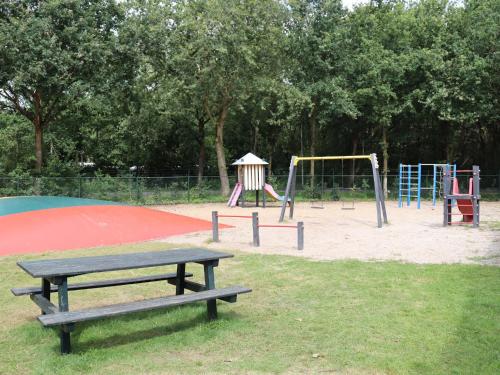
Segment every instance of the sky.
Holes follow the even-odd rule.
[[[354,5],[356,5],[362,3],[366,3],[370,0],[342,0],[343,3],[347,8],[352,9]]]

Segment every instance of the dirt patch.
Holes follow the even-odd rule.
[[[376,211],[374,202],[356,202],[354,210],[342,210],[342,204],[338,202],[324,204],[324,209],[311,208],[311,203],[296,203],[294,218],[286,223],[304,222],[305,232],[305,245],[303,251],[297,251],[296,230],[277,228],[261,228],[261,248],[252,247],[252,231],[251,221],[246,219],[220,218],[221,223],[234,225],[234,228],[221,230],[221,243],[211,243],[211,231],[206,231],[171,237],[163,240],[170,243],[199,245],[214,249],[236,249],[248,252],[268,254],[284,254],[322,260],[347,259],[370,260],[392,260],[416,263],[473,263],[495,265],[500,265],[500,232],[492,223],[500,221],[500,202],[481,202],[481,226],[478,230],[467,226],[442,227],[442,208],[440,204],[434,209],[430,203],[424,202],[421,209],[412,208],[398,208],[396,202],[387,202],[389,224],[379,229],[376,225]],[[200,204],[198,205],[183,205],[161,206],[155,208],[207,220],[211,220],[211,211],[215,210],[222,214],[249,215],[253,212],[258,212],[260,224],[278,224],[280,210],[278,206],[265,208],[229,208],[223,204]]]

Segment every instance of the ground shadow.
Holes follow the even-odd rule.
[[[84,353],[90,349],[109,348],[147,340],[157,337],[169,335],[191,329],[200,324],[209,324],[209,322],[204,304],[188,306],[178,306],[175,310],[191,310],[187,313],[196,315],[186,319],[180,319],[176,322],[172,324],[155,325],[154,327],[142,330],[124,330],[119,333],[88,340],[81,340],[81,335],[87,328],[96,327],[106,329],[108,325],[115,323],[122,323],[126,327],[129,322],[149,320],[152,324],[164,315],[174,312],[172,310],[168,311],[160,310],[130,314],[111,318],[80,323],[76,324],[76,330],[71,334],[72,346],[72,353]],[[218,311],[218,320],[224,320],[237,319],[238,314],[232,311],[224,312]],[[54,334],[59,336],[59,328],[54,328]],[[54,347],[54,351],[59,352],[59,342]],[[200,312],[193,311],[193,307]]]
[[[500,365],[498,359],[500,344],[500,337],[498,333],[497,319],[500,314],[500,301],[498,297],[499,285],[497,272],[490,272],[497,267],[479,266],[464,267],[462,281],[468,285],[465,303],[461,306],[462,316],[455,329],[452,337],[443,348],[440,362],[446,364],[446,372],[451,373],[478,373],[487,374],[499,373]]]

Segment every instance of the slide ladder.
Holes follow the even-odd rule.
[[[469,180],[469,191],[468,195],[460,193],[459,188],[458,179],[456,178],[453,179],[453,195],[463,195],[469,197],[466,199],[456,199],[457,206],[460,212],[463,216],[463,221],[468,223],[473,222],[473,203],[472,198],[468,198],[473,195],[473,179],[472,176]]]

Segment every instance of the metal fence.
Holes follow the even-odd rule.
[[[0,177],[0,196],[26,196],[33,195],[66,196],[110,200],[145,205],[180,203],[215,202],[221,202],[227,199],[220,194],[220,180],[218,176],[204,176],[200,183],[195,176],[185,176],[159,177],[112,177],[108,176],[94,177]],[[372,175],[338,175],[330,174],[312,176],[298,174],[297,179],[297,198],[315,200],[372,199],[374,195]],[[485,175],[481,174],[481,188],[482,198],[494,200],[500,199],[499,175]],[[281,174],[268,176],[268,182],[273,186],[275,190],[281,193],[285,190],[288,175]],[[388,175],[388,194],[390,199],[396,199],[398,195],[398,175]],[[422,186],[432,186],[432,175],[425,175],[422,179]],[[430,199],[431,192],[427,190],[422,199]],[[230,176],[230,186],[234,186],[235,178]]]

